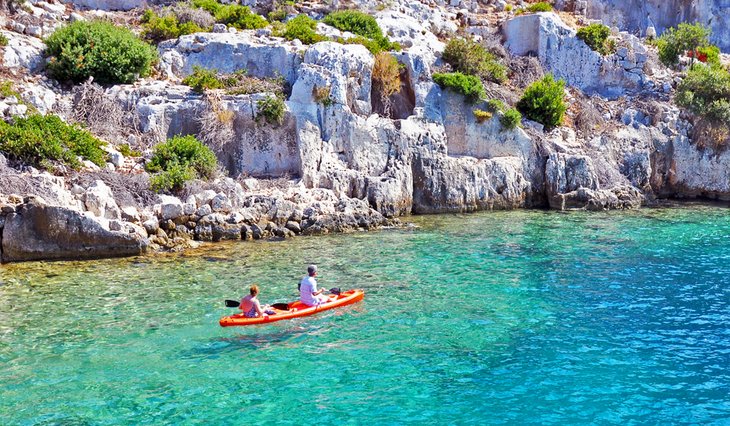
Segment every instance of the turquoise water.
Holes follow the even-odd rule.
[[[219,244],[197,252],[89,262],[33,263],[0,266],[0,425],[293,424],[315,421],[320,424],[730,424],[730,221],[726,208],[698,207],[617,213],[564,213],[532,211],[413,218],[418,228],[296,239],[288,242]],[[216,321],[233,310],[223,307],[223,299],[240,297],[254,281],[262,287],[261,300],[272,302],[294,298],[298,278],[308,262],[319,263],[321,287],[364,288],[364,303],[311,317],[250,328],[220,328]]]

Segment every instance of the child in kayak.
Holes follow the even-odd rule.
[[[259,287],[255,284],[250,287],[250,294],[241,299],[240,308],[243,312],[245,317],[250,318],[254,318],[262,316],[264,317],[276,313],[267,305],[262,308],[260,303],[257,297],[259,293]]]

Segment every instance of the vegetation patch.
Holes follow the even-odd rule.
[[[217,161],[213,151],[193,136],[176,136],[154,147],[153,156],[146,165],[147,172],[155,173],[150,180],[151,189],[158,192],[167,191],[175,192],[182,189],[187,181],[198,178],[207,179],[212,177],[217,167]]]
[[[725,143],[730,131],[730,72],[719,66],[709,66],[697,64],[690,69],[678,88],[676,96],[676,101],[678,105],[688,110],[700,118],[702,122],[700,127],[707,128],[707,134],[716,146]]]
[[[284,95],[286,84],[283,77],[275,78],[259,78],[247,75],[246,70],[239,70],[231,74],[223,74],[219,73],[214,69],[207,69],[194,65],[192,74],[183,79],[183,84],[190,86],[196,93],[203,93],[207,90],[216,89],[225,89],[226,94],[233,95],[239,95],[270,92],[280,96]]]
[[[692,24],[686,23],[681,23],[675,28],[669,28],[655,41],[658,49],[659,58],[664,65],[668,66],[674,66],[678,64],[680,55],[690,52],[695,52],[701,48],[705,48],[710,45],[709,41],[710,29],[699,23]],[[692,55],[692,62],[693,64],[696,55]]]
[[[547,128],[552,128],[560,125],[567,107],[564,101],[564,90],[565,82],[561,80],[556,81],[550,73],[544,77],[528,86],[523,96],[517,104],[517,109],[529,119],[541,123]]]
[[[595,23],[579,29],[577,32],[577,37],[584,41],[592,50],[599,52],[603,56],[611,54],[615,52],[616,48],[615,42],[614,42],[609,38],[610,34],[610,29],[605,25],[599,23]]]
[[[530,13],[545,12],[549,12],[553,10],[553,6],[548,2],[541,1],[527,6],[525,8],[521,8],[516,11],[516,14]]]
[[[473,114],[478,123],[483,123],[492,118],[493,114],[491,112],[482,110],[480,109],[473,109]]]
[[[271,125],[280,125],[283,123],[283,119],[285,112],[285,105],[283,100],[277,96],[268,96],[257,101],[257,106],[256,119],[258,120],[262,118]]]
[[[246,29],[257,29],[266,27],[269,23],[265,18],[251,11],[249,7],[236,4],[222,4],[215,0],[193,0],[194,6],[205,10],[212,14],[218,23],[222,23],[241,30]]]
[[[116,26],[112,23],[100,21],[78,21],[57,30],[45,40],[47,48],[46,52],[50,59],[47,67],[49,72],[54,78],[63,81],[81,82],[93,76],[96,81],[103,84],[133,83],[137,78],[149,75],[152,64],[157,58],[157,52],[155,48],[141,40],[128,29]]]
[[[495,56],[489,52],[481,45],[477,42],[471,39],[457,38],[452,38],[448,43],[442,56],[445,61],[450,64],[454,71],[460,72],[464,74],[474,75],[486,80],[501,83],[507,80],[507,68],[499,62]]]
[[[5,35],[1,34],[0,35],[0,47],[4,47],[8,45],[9,41],[9,40]]]
[[[382,31],[374,17],[362,12],[354,10],[344,10],[331,13],[324,18],[323,22],[340,30],[350,32],[359,36],[348,40],[343,40],[347,44],[362,44],[375,55],[381,51],[400,50],[401,48],[400,44],[390,42],[388,38],[384,36]]]
[[[471,75],[466,75],[459,72],[453,73],[434,73],[433,76],[434,81],[442,87],[450,89],[465,96],[468,101],[474,103],[486,97],[486,94],[482,82],[478,77]]]
[[[517,109],[509,107],[503,102],[497,99],[492,99],[487,102],[488,109],[492,112],[500,114],[500,123],[504,131],[505,130],[511,130],[521,125],[522,116]]]
[[[105,143],[92,136],[88,131],[77,126],[64,123],[58,116],[33,114],[26,118],[16,118],[12,124],[0,120],[0,150],[10,158],[37,167],[52,170],[54,162],[76,169],[80,168],[82,164],[79,158],[90,161],[99,166],[105,165],[106,154],[100,147]]]
[[[146,9],[141,19],[143,30],[142,35],[147,39],[157,43],[164,40],[177,38],[183,35],[206,31],[210,28],[202,28],[193,22],[180,22],[175,14],[168,14],[164,16],[160,16],[150,9]]]
[[[331,96],[331,86],[315,86],[312,91],[312,95],[315,101],[316,102],[321,104],[326,107],[331,106],[334,102]]]
[[[383,106],[383,111],[386,116],[390,115],[391,102],[389,97],[401,90],[401,81],[400,76],[401,68],[399,63],[395,57],[389,53],[385,52],[381,52],[376,55],[372,75],[373,85],[377,93],[380,97],[381,102]]]
[[[282,35],[285,38],[289,40],[299,39],[303,44],[312,44],[328,39],[324,36],[316,33],[316,28],[317,22],[305,14],[300,14],[287,22],[285,29]]]

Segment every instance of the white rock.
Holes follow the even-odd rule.
[[[197,203],[198,208],[199,207],[210,204],[211,200],[217,195],[215,191],[211,190],[205,190],[201,192],[194,195]]]
[[[232,208],[231,202],[225,194],[217,194],[211,201],[211,207],[214,212],[230,212]]]
[[[209,215],[213,212],[211,206],[208,204],[204,204],[196,210],[196,215],[201,217]]]
[[[85,208],[96,216],[108,219],[121,219],[121,212],[113,196],[111,189],[101,180],[97,180],[86,190],[85,201]]]

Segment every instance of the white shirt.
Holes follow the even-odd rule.
[[[300,283],[300,300],[305,304],[309,306],[314,306],[319,303],[319,299],[311,293],[317,292],[317,284],[315,278],[310,276],[305,276]]]

